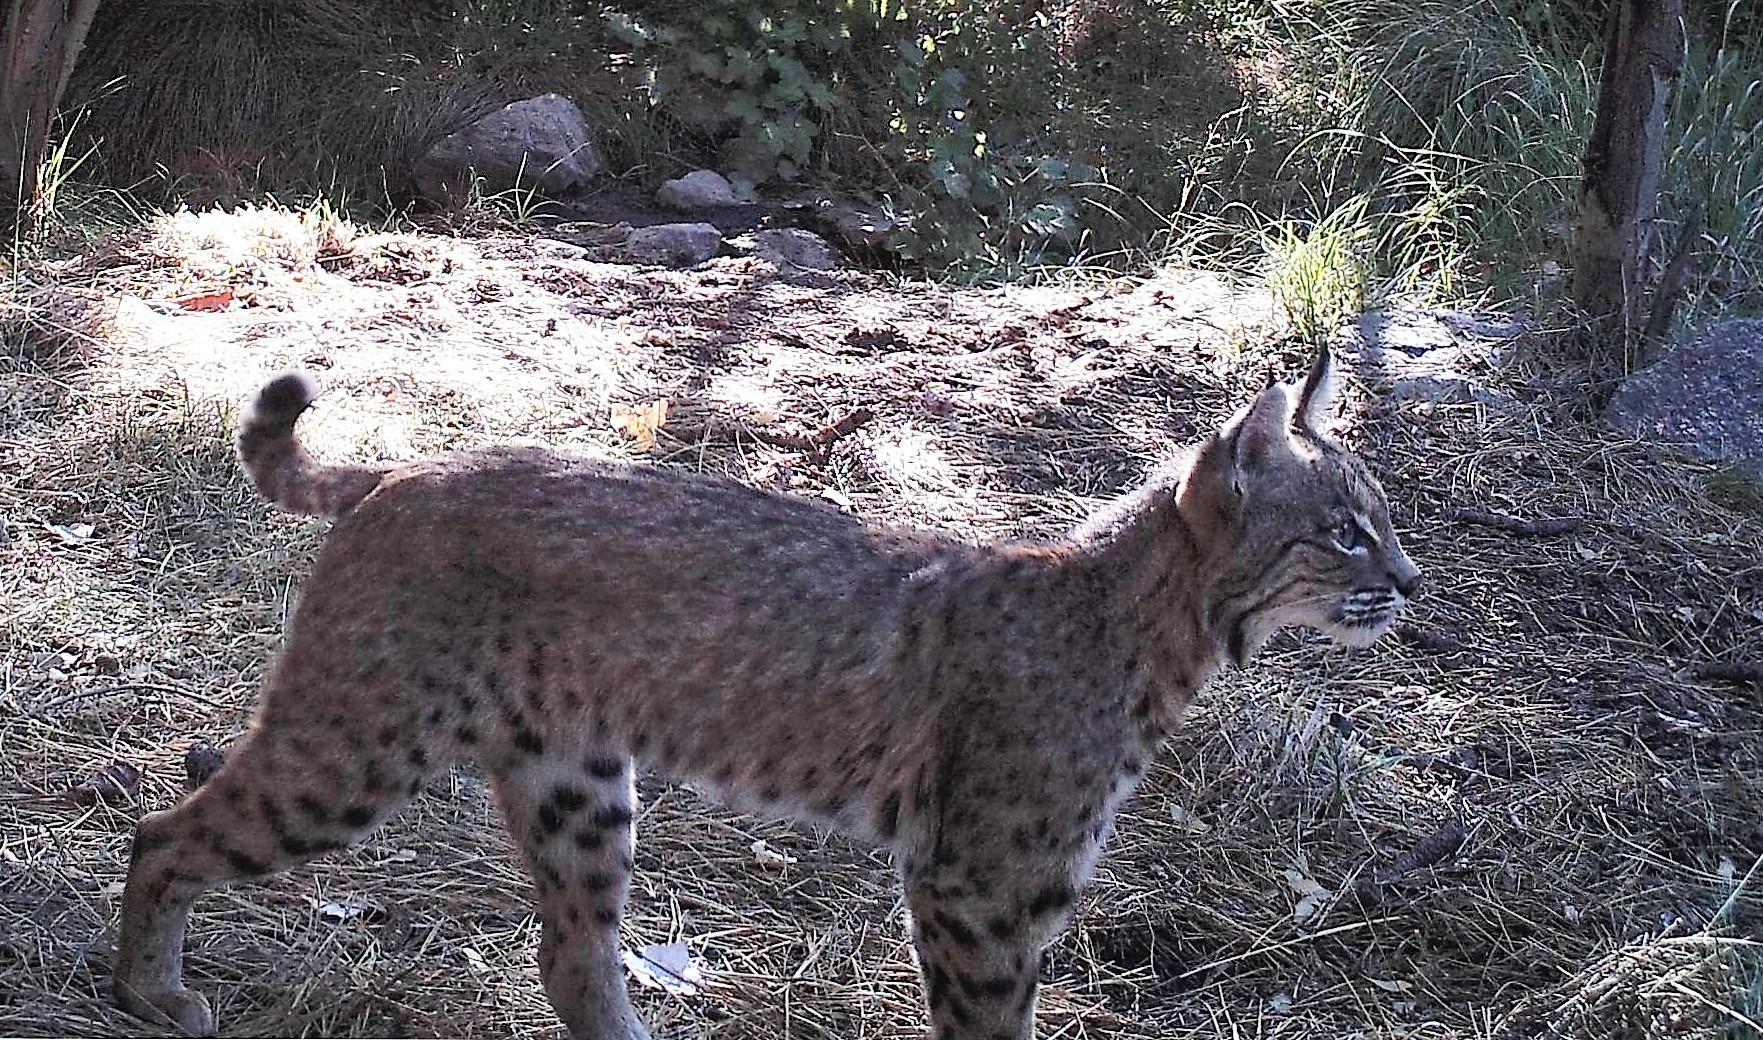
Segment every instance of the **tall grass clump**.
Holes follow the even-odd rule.
[[[1324,247],[1291,248],[1292,235],[1323,237],[1333,250],[1352,249],[1368,294],[1453,299],[1479,294],[1543,307],[1566,282],[1581,160],[1595,105],[1601,27],[1595,14],[1571,5],[1520,4],[1512,1],[1274,0],[1238,22],[1250,30],[1235,38],[1246,55],[1278,55],[1284,75],[1264,104],[1272,111],[1245,119],[1246,132],[1281,156],[1273,181],[1303,188],[1219,210],[1182,214],[1189,230],[1175,240],[1202,256],[1208,243],[1261,241],[1277,287],[1303,285],[1310,276],[1285,269],[1313,263]],[[1759,311],[1759,251],[1763,249],[1763,158],[1747,142],[1763,129],[1759,46],[1736,28],[1744,14],[1736,6],[1695,16],[1668,128],[1666,169],[1659,215],[1660,254],[1668,254],[1692,211],[1702,216],[1697,279],[1686,311],[1691,319]],[[1308,315],[1337,310],[1325,295],[1297,306]],[[1437,221],[1404,222],[1402,215],[1437,214]],[[1293,316],[1301,334],[1310,319]]]

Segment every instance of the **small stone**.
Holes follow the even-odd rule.
[[[734,188],[731,182],[713,170],[701,169],[662,183],[656,194],[657,203],[667,208],[689,212],[728,207],[736,204],[737,200]]]
[[[876,250],[884,248],[899,224],[881,208],[841,199],[822,201],[815,209],[815,221],[831,239],[860,250]]]
[[[1467,381],[1462,379],[1434,376],[1418,376],[1397,379],[1391,382],[1388,393],[1392,400],[1404,402],[1410,401],[1437,404],[1464,404],[1475,400],[1475,387]]]
[[[762,230],[742,235],[730,242],[736,249],[765,261],[782,270],[800,269],[817,270],[829,270],[838,266],[838,257],[829,244],[820,236],[804,229],[792,228]]]
[[[656,264],[673,267],[690,267],[716,256],[721,244],[721,235],[715,226],[707,223],[672,223],[639,228],[632,231],[623,248],[624,256],[633,262]]]

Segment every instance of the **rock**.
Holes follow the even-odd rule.
[[[554,93],[515,102],[438,141],[416,164],[412,175],[419,192],[432,200],[454,202],[466,196],[473,172],[484,181],[485,190],[493,193],[517,187],[531,187],[547,195],[558,195],[584,188],[601,169],[601,160],[592,144],[585,118],[573,101]]]
[[[713,170],[701,169],[662,183],[656,194],[657,203],[668,208],[689,212],[733,206],[737,201],[734,185]]]
[[[828,237],[847,246],[866,251],[884,250],[888,239],[899,225],[883,208],[843,199],[824,199],[815,206],[815,222]]]
[[[781,228],[757,231],[742,235],[732,240],[731,244],[739,251],[765,261],[782,270],[800,269],[819,270],[830,270],[838,266],[838,257],[829,244],[816,233],[796,228]]]
[[[1676,347],[1655,363],[1630,375],[1620,383],[1603,416],[1611,426],[1647,440],[1676,442],[1703,460],[1727,464],[1755,479],[1763,480],[1763,319],[1742,319],[1713,324],[1692,341]]]
[[[715,226],[707,223],[671,223],[638,228],[631,232],[623,247],[625,258],[633,262],[679,267],[692,266],[714,257],[721,246],[721,234]]]
[[[1387,393],[1393,401],[1448,405],[1478,404],[1500,411],[1518,411],[1517,400],[1485,385],[1488,371],[1510,365],[1529,326],[1523,321],[1506,316],[1447,310],[1388,310],[1361,314],[1340,350],[1367,383]]]

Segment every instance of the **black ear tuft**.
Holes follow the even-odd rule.
[[[1320,348],[1298,393],[1291,419],[1293,427],[1315,430],[1333,413],[1337,391],[1335,366],[1331,350],[1325,345]]]

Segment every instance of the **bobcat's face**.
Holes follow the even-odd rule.
[[[1213,486],[1212,498],[1230,526],[1235,550],[1212,598],[1207,618],[1233,661],[1243,663],[1278,629],[1292,625],[1317,629],[1341,644],[1363,647],[1387,632],[1419,584],[1420,572],[1403,551],[1391,526],[1385,493],[1361,461],[1320,429],[1320,420],[1332,403],[1332,365],[1325,351],[1302,386],[1274,385],[1228,424],[1202,451],[1199,476]]]

